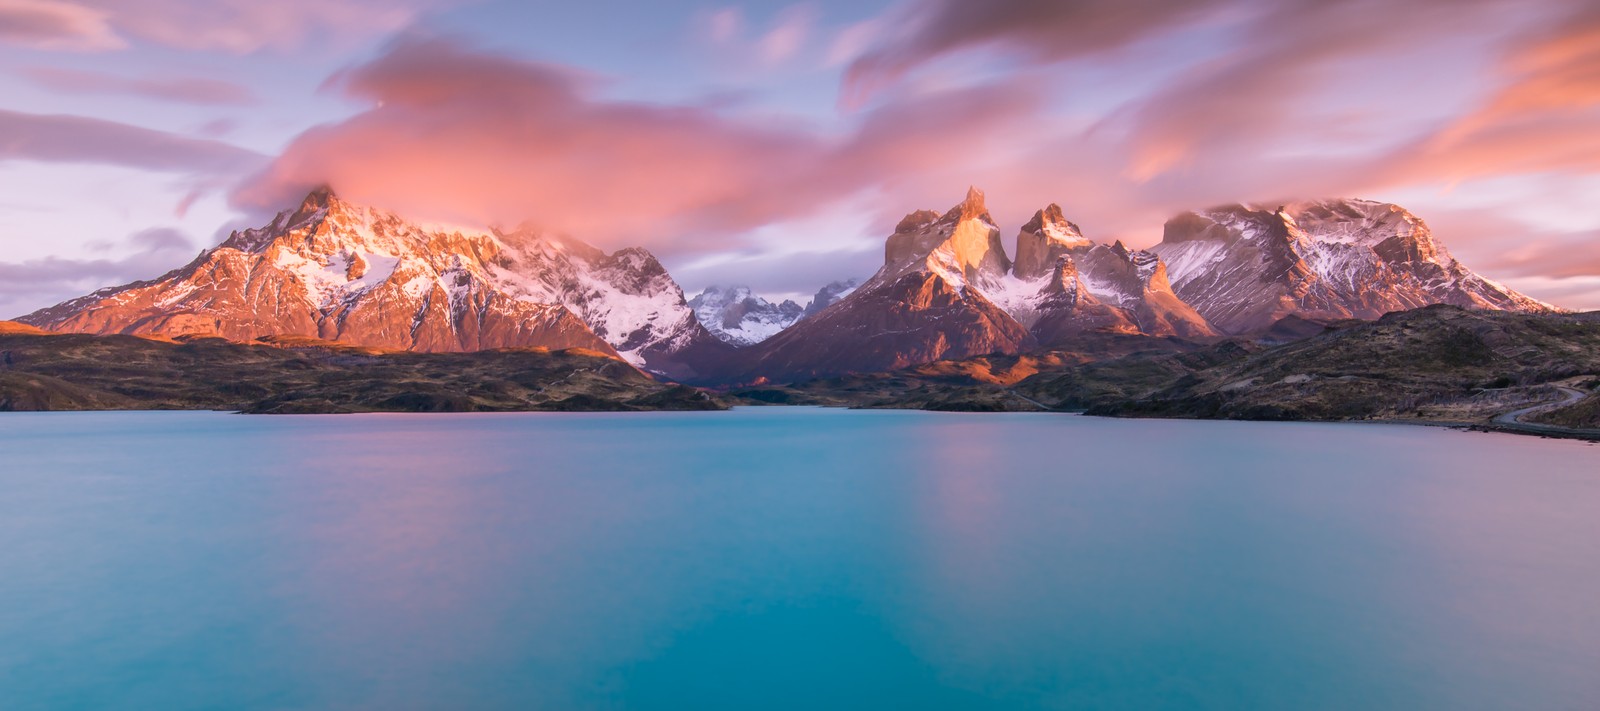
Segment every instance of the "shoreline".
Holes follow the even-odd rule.
[[[1600,443],[1600,430],[1573,429],[1532,423],[1501,421],[1480,422],[1453,420],[1391,419],[1361,419],[1327,420],[1305,419],[1256,420],[1229,418],[1169,417],[1123,417],[1088,414],[1080,410],[1049,409],[1032,399],[1022,398],[1041,409],[997,412],[975,410],[971,411],[886,407],[860,407],[828,405],[740,404],[721,409],[694,410],[690,409],[620,410],[611,409],[575,410],[534,409],[437,412],[386,410],[331,412],[257,413],[238,410],[199,408],[12,410],[0,411],[0,421],[9,413],[50,414],[91,413],[206,413],[270,417],[324,417],[374,415],[406,416],[410,415],[451,416],[536,414],[549,415],[594,415],[699,414],[729,412],[737,410],[798,409],[915,412],[931,414],[989,415],[994,414],[1053,414],[1116,420],[1150,420],[1255,423],[1273,422],[1286,423],[1417,426],[1475,432],[1507,434]]]

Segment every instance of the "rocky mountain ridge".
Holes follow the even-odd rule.
[[[906,215],[886,241],[884,266],[858,290],[809,321],[799,323],[753,350],[733,380],[778,381],[901,368],[930,361],[1019,352],[1061,345],[1092,331],[1205,339],[1218,335],[1204,319],[1174,294],[1159,257],[1149,252],[1129,250],[1119,242],[1106,246],[1089,241],[1055,204],[1039,210],[1018,234],[1015,263],[1006,254],[999,229],[987,210],[984,193],[972,187],[962,202],[942,213],[923,209]]]
[[[349,204],[323,189],[260,228],[235,233],[188,264],[156,279],[109,288],[18,319],[49,331],[187,337],[210,334],[238,341],[290,336],[407,351],[450,352],[522,347],[581,348],[617,357],[669,379],[707,384],[786,382],[840,374],[885,371],[936,361],[1070,348],[1096,333],[1207,342],[1232,334],[1279,341],[1316,333],[1323,323],[1442,303],[1485,309],[1540,313],[1555,309],[1473,273],[1448,254],[1419,218],[1395,205],[1358,200],[1328,200],[1265,208],[1237,205],[1185,213],[1168,222],[1161,243],[1147,251],[1094,242],[1055,203],[1042,208],[1017,232],[1013,260],[979,190],[974,189],[947,211],[917,210],[905,216],[886,239],[883,266],[868,281],[829,284],[804,308],[791,300],[775,305],[741,287],[708,289],[691,301],[650,252],[632,247],[609,254],[575,239],[525,230],[476,232],[419,225],[382,210]]]
[[[421,226],[382,210],[350,204],[321,189],[264,227],[237,232],[187,265],[158,278],[107,289],[17,319],[51,331],[168,336],[214,335],[245,342],[265,336],[293,335],[391,349],[427,352],[459,352],[511,347],[584,348],[620,357],[639,367],[676,378],[697,376],[692,364],[702,353],[718,354],[729,349],[700,326],[678,286],[651,253],[634,247],[607,254],[577,240],[525,231],[474,233]]]

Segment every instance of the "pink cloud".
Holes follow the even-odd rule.
[[[251,151],[218,141],[192,138],[100,119],[66,115],[39,115],[0,109],[0,156],[0,161],[20,159],[50,162],[95,163],[194,175],[240,175],[261,164],[266,158]]]
[[[743,10],[737,7],[727,7],[695,16],[695,31],[707,44],[719,73],[747,74],[754,70],[765,71],[796,64],[812,55],[818,12],[809,2],[782,7],[768,23],[752,23]]]
[[[38,49],[95,51],[122,48],[125,44],[108,23],[108,12],[65,0],[0,0],[0,41]]]
[[[340,74],[329,87],[372,103],[372,108],[344,122],[315,128],[297,138],[271,168],[236,196],[244,203],[275,208],[309,185],[328,183],[351,199],[404,208],[440,219],[511,225],[536,218],[543,226],[601,239],[633,235],[688,234],[697,229],[736,229],[753,225],[766,211],[756,206],[777,202],[819,166],[828,148],[815,136],[794,128],[736,120],[709,109],[605,101],[592,98],[592,80],[566,68],[476,52],[444,39],[402,38],[375,61]]]
[[[1093,56],[1186,25],[1228,4],[1230,0],[990,0],[982,3],[965,0],[909,0],[879,19],[878,44],[854,59],[847,68],[843,90],[846,105],[856,105],[887,87],[915,68],[950,54],[984,48],[1044,61]]]
[[[216,50],[241,54],[266,49],[285,51],[302,47],[313,41],[341,44],[386,34],[411,24],[424,10],[446,4],[446,0],[248,0],[92,0],[113,13],[114,25],[129,35],[170,47],[195,50]]]
[[[614,244],[642,244],[675,253],[725,246],[740,233],[762,225],[806,216],[863,190],[929,185],[938,174],[943,194],[964,178],[949,178],[953,158],[986,152],[1038,108],[1035,92],[1005,85],[901,98],[860,118],[853,129],[838,137],[771,116],[737,117],[706,108],[608,101],[593,97],[593,79],[562,67],[473,51],[457,42],[413,37],[398,41],[376,60],[339,74],[328,87],[371,103],[371,108],[347,120],[305,131],[270,168],[235,193],[236,204],[263,209],[282,208],[310,186],[328,184],[350,199],[383,205],[435,220],[511,225],[534,219],[542,227]]]
[[[242,54],[268,49],[286,52],[313,44],[346,45],[393,32],[414,22],[423,12],[465,0],[153,0],[0,0],[0,40],[42,49],[102,50],[126,47],[130,38],[179,49],[219,51]]]
[[[243,106],[255,103],[257,98],[247,87],[228,81],[197,77],[127,77],[114,74],[55,67],[29,67],[21,72],[35,84],[60,92],[91,94],[121,94],[190,104]]]
[[[706,30],[709,37],[714,43],[727,43],[736,39],[743,28],[743,13],[736,7],[726,7],[713,12],[705,17]]]
[[[1026,60],[988,83],[946,85],[894,80],[880,86],[869,110],[845,115],[829,131],[777,116],[704,107],[622,102],[599,97],[596,78],[562,67],[476,51],[460,42],[410,37],[393,44],[379,58],[340,74],[328,86],[370,106],[347,120],[306,131],[270,168],[234,194],[237,204],[280,209],[312,185],[328,183],[348,197],[443,221],[513,225],[526,220],[612,246],[641,243],[676,259],[754,245],[748,234],[759,226],[792,223],[865,195],[882,208],[868,231],[885,232],[909,209],[949,207],[971,183],[987,189],[994,214],[1009,234],[1045,203],[1060,202],[1092,238],[1146,245],[1159,239],[1161,222],[1178,211],[1219,203],[1341,196],[1382,198],[1402,188],[1446,185],[1454,178],[1546,171],[1589,173],[1600,165],[1600,133],[1573,63],[1585,59],[1587,44],[1543,31],[1507,56],[1503,74],[1483,78],[1478,67],[1432,65],[1434,49],[1489,51],[1519,36],[1486,30],[1498,22],[1490,4],[1424,0],[1393,7],[1370,0],[1265,4],[1218,0],[1155,18],[1165,4],[1144,1],[1107,9],[1092,2],[1001,2],[1000,19],[975,23],[970,38],[938,40],[933,29],[967,16],[965,10],[926,0],[937,12],[898,34],[880,17],[859,32],[878,43],[862,57],[894,57],[899,75],[951,53],[993,47]],[[1078,113],[1061,80],[1086,62],[1106,61],[1149,70],[1144,57],[1118,51],[1133,43],[1201,28],[1209,41],[1225,26],[1238,43],[1195,50],[1205,61],[1130,95],[1120,107]],[[1470,87],[1443,109],[1421,97],[1397,96],[1385,79],[1402,70]],[[1435,149],[1451,115],[1498,105],[1519,107],[1495,112],[1448,151]],[[1571,99],[1552,103],[1550,91],[1515,88],[1559,83]],[[1556,9],[1580,5],[1562,0],[1513,29],[1528,29]],[[1437,29],[1437,36],[1417,36],[1418,25]],[[1073,45],[1090,27],[1103,34]],[[1553,24],[1578,34],[1579,22]]]
[[[802,50],[810,35],[816,14],[814,9],[806,5],[797,5],[786,8],[781,12],[772,28],[760,38],[757,44],[762,58],[769,64],[777,64],[793,58]]]
[[[1526,36],[1510,50],[1501,65],[1502,86],[1476,109],[1458,118],[1439,131],[1406,147],[1390,170],[1393,180],[1419,180],[1430,176],[1447,180],[1465,180],[1487,176],[1549,172],[1600,174],[1600,76],[1600,7],[1579,3],[1573,12],[1556,16],[1553,21]]]

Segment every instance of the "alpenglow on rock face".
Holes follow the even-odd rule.
[[[830,283],[804,309],[792,301],[774,305],[742,288],[706,290],[691,304],[661,264],[642,248],[606,253],[578,240],[521,230],[476,232],[426,227],[319,190],[263,227],[235,233],[188,264],[156,279],[111,287],[18,319],[51,331],[167,336],[210,335],[245,341],[268,336],[301,336],[383,348],[420,351],[466,351],[514,347],[584,348],[615,356],[669,378],[704,383],[787,381],[847,373],[891,370],[938,360],[1041,349],[1073,350],[1094,333],[1198,340],[1229,334],[1278,339],[1312,331],[1328,320],[1377,316],[1439,303],[1486,309],[1538,312],[1555,309],[1474,274],[1449,255],[1419,218],[1394,205],[1356,200],[1325,200],[1264,209],[1235,205],[1179,215],[1168,222],[1162,243],[1148,250],[1094,243],[1054,204],[1039,210],[1017,235],[1014,261],[1007,255],[981,192],[974,189],[945,213],[923,210],[905,216],[886,240],[884,265],[864,284]]]
[[[1018,233],[1015,262],[1006,256],[980,191],[972,190],[961,204],[942,214],[924,209],[907,215],[887,240],[884,267],[860,289],[811,320],[802,321],[752,351],[758,360],[739,375],[780,380],[897,368],[929,361],[1035,349],[1071,349],[1087,332],[1202,339],[1228,334],[1269,334],[1288,317],[1302,329],[1319,321],[1344,318],[1376,319],[1386,313],[1440,303],[1487,309],[1536,312],[1554,309],[1471,272],[1450,256],[1419,218],[1393,205],[1355,200],[1329,200],[1297,204],[1271,211],[1235,206],[1179,215],[1168,223],[1163,243],[1149,250],[1130,250],[1121,243],[1095,244],[1053,204],[1039,211]]]
[[[1217,335],[1208,322],[1174,294],[1161,259],[1151,252],[1128,250],[1120,241],[1110,245],[1098,244],[1084,237],[1077,226],[1065,220],[1059,205],[1052,204],[1037,212],[1016,237],[1018,258],[1009,277],[990,288],[990,296],[1028,329],[1043,347],[1069,345],[1073,338],[1089,331],[1200,338]]]
[[[297,209],[280,213],[268,226],[239,232],[183,267],[152,280],[110,288],[22,317],[24,322],[54,331],[172,336],[206,334],[238,340],[289,334],[391,349],[443,352],[513,347],[585,348],[620,356],[638,366],[675,376],[695,374],[692,362],[699,353],[727,349],[699,326],[680,289],[652,255],[641,249],[625,249],[609,255],[579,241],[520,232],[467,234],[419,226],[385,211],[349,204],[325,189],[310,194]]]
[[[753,366],[738,374],[746,379],[782,380],[899,368],[931,361],[1069,345],[1074,337],[1090,332],[1196,337],[1216,335],[1203,318],[1173,294],[1163,265],[1154,253],[1127,250],[1121,243],[1100,246],[1084,237],[1078,227],[1066,220],[1058,204],[1041,209],[1018,235],[1017,262],[1008,259],[981,192],[972,188],[963,202],[942,214],[924,209],[905,216],[886,243],[884,267],[860,288],[811,319],[800,322],[752,350]]]
[[[1472,308],[1533,312],[1551,311],[1555,308],[1477,275],[1455,260],[1435,238],[1423,220],[1396,205],[1363,200],[1322,200],[1270,208],[1230,205],[1180,215],[1167,222],[1162,242],[1150,250],[1165,259],[1175,292],[1224,332],[1238,334],[1261,332],[1288,315],[1311,319],[1376,319],[1384,314],[1440,303]]]
[[[973,189],[962,202],[942,215],[924,210],[907,215],[887,241],[884,266],[862,286],[843,299],[747,351],[745,366],[727,377],[734,382],[760,380],[783,381],[850,372],[884,371],[946,358],[962,358],[991,353],[1015,353],[1034,345],[1026,329],[983,295],[977,284],[999,284],[1011,266],[1000,246],[999,231],[988,214],[982,193]]]

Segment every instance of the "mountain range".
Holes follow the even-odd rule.
[[[221,244],[159,278],[108,288],[17,319],[48,331],[186,338],[215,335],[238,342],[292,336],[399,351],[458,352],[513,348],[584,349],[621,359],[666,379],[699,384],[790,382],[849,373],[885,371],[944,360],[1064,349],[1108,335],[1208,342],[1227,337],[1321,330],[1319,324],[1344,319],[1375,319],[1386,313],[1434,304],[1530,313],[1558,310],[1471,272],[1451,256],[1418,217],[1395,205],[1359,200],[1326,200],[1273,207],[1235,205],[1185,213],[1167,222],[1161,243],[1145,251],[1094,242],[1052,203],[1018,230],[1010,256],[978,189],[944,212],[920,210],[909,213],[886,239],[883,267],[863,283],[839,282],[823,287],[806,307],[790,300],[774,304],[743,287],[709,288],[690,300],[652,253],[636,247],[608,253],[575,239],[524,229],[475,231],[424,225],[376,208],[350,204],[324,188],[259,228],[235,232]]]

